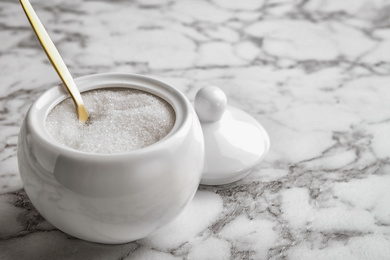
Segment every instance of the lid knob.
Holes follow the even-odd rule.
[[[195,109],[198,116],[201,122],[209,123],[218,121],[222,118],[223,112],[224,114],[226,108],[227,100],[225,93],[219,88],[214,86],[210,86],[202,88],[198,91],[195,97]]]

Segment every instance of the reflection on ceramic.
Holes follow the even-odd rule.
[[[27,194],[38,211],[51,223],[65,232],[79,238],[100,243],[122,243],[132,241],[146,236],[167,223],[178,215],[193,197],[198,187],[202,172],[204,157],[204,144],[201,127],[195,112],[187,98],[176,89],[162,82],[148,77],[126,74],[98,74],[75,79],[81,91],[111,87],[132,88],[149,92],[166,100],[175,110],[176,120],[172,131],[163,139],[147,147],[126,153],[105,155],[80,152],[64,146],[51,138],[45,126],[45,120],[50,110],[68,96],[62,86],[57,86],[45,92],[31,107],[23,123],[19,137],[18,161],[23,184]]]
[[[238,180],[244,177],[251,172],[252,168],[260,162],[268,152],[270,145],[270,141],[267,133],[263,127],[251,116],[245,112],[236,108],[227,105],[227,100],[223,91],[216,87],[211,87],[202,88],[197,94],[195,100],[195,109],[202,126],[205,143],[205,168],[202,177],[201,184],[210,185],[218,185],[230,183]]]

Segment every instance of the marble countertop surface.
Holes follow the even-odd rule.
[[[105,245],[86,242],[63,233],[46,221],[34,208],[23,190],[16,159],[18,132],[27,110],[36,98],[59,81],[31,29],[18,1],[2,0],[0,6],[0,259],[344,259],[390,259],[390,2],[383,0],[232,0],[182,1],[176,0],[98,1],[33,0],[33,4],[74,76],[108,72],[124,72],[151,75],[177,86],[191,101],[199,88],[214,84],[225,91],[229,103],[244,110],[256,118],[270,134],[271,149],[264,161],[249,175],[238,182],[223,186],[201,186],[190,205],[175,221],[145,239],[122,245]]]

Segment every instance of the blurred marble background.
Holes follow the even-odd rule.
[[[66,235],[44,220],[32,206],[22,187],[16,160],[17,137],[22,120],[33,101],[41,94],[59,81],[31,29],[18,1],[2,0],[0,4],[0,259],[382,259],[390,259],[390,3],[385,0],[184,0],[94,1],[36,0],[32,3],[74,76],[108,72],[124,72],[152,75],[177,87],[192,101],[198,88],[209,85],[217,85],[227,93],[229,103],[246,111],[256,118],[271,135],[271,151],[265,159],[247,178],[229,185],[211,187],[200,186],[195,198],[183,214],[169,225],[147,238],[127,244],[111,246],[85,242]]]

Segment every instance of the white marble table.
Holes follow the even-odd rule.
[[[272,147],[266,159],[246,178],[230,185],[215,187],[200,186],[195,198],[183,214],[168,226],[147,238],[131,243],[112,246],[84,242],[64,234],[42,218],[32,206],[23,189],[18,170],[16,156],[19,127],[28,108],[39,95],[59,81],[37,41],[17,1],[0,1],[0,259],[344,259],[390,259],[390,2],[383,0],[242,0],[176,1],[168,0],[110,1],[52,1],[34,0],[33,4],[74,75],[78,76],[106,72],[125,72],[153,75],[174,85],[192,100],[198,88],[216,84],[226,92],[229,102],[253,115],[269,131]]]

